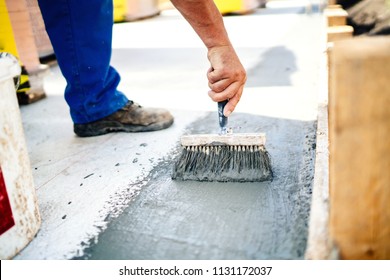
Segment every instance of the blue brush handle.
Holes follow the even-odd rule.
[[[228,101],[227,99],[226,101],[218,102],[218,112],[219,120],[220,130],[221,128],[220,134],[226,134],[227,132],[227,130],[228,118],[224,116],[223,112],[224,110],[225,105],[229,102]]]

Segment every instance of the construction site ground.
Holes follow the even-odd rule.
[[[242,99],[229,121],[234,132],[265,132],[267,138],[266,147],[271,156],[274,175],[273,181],[257,183],[227,183],[183,181],[173,181],[170,175],[181,149],[179,139],[182,134],[218,132],[216,104],[209,99],[206,75],[209,64],[205,47],[189,25],[176,10],[166,10],[156,17],[134,22],[114,24],[112,64],[121,74],[122,80],[119,88],[131,99],[146,107],[161,107],[169,109],[176,118],[173,126],[163,131],[144,133],[118,133],[89,138],[80,138],[75,136],[68,108],[63,96],[65,82],[57,65],[51,66],[50,75],[44,79],[47,98],[33,104],[20,107],[42,221],[41,229],[33,240],[15,259],[278,259],[303,259],[307,248],[316,156],[316,141],[318,109],[323,84],[320,80],[326,70],[323,63],[325,55],[325,22],[319,5],[323,1],[268,1],[267,7],[245,15],[232,15],[223,17],[231,39],[247,71],[248,79]]]

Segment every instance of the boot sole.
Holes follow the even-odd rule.
[[[168,120],[170,121],[156,123],[148,125],[148,126],[124,124],[119,122],[107,121],[85,124],[74,124],[74,131],[77,136],[82,137],[90,137],[102,135],[114,132],[147,132],[156,131],[168,128],[173,124],[173,120]]]

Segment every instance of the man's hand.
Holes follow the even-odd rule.
[[[213,101],[222,101],[229,100],[224,109],[224,115],[227,116],[234,110],[241,97],[246,79],[246,73],[237,56],[232,46],[223,22],[223,19],[213,0],[171,0],[171,1],[193,28],[204,43],[208,50],[208,56],[211,66],[207,74],[210,89],[209,95]]]
[[[246,79],[246,74],[245,70],[231,45],[213,47],[208,50],[208,58],[211,64],[211,66],[207,73],[207,77],[209,82],[209,89],[210,87],[209,95],[212,100],[216,102],[229,100],[224,109],[224,115],[227,117],[233,112],[241,97]]]

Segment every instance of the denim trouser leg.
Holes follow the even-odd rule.
[[[67,82],[65,93],[65,98],[70,108],[70,113],[74,123],[85,123],[95,121],[111,114],[124,106],[128,100],[125,95],[116,89],[120,81],[120,77],[116,70],[110,66],[113,19],[113,5],[112,0],[39,0],[40,7],[48,33],[56,55],[59,66]]]

